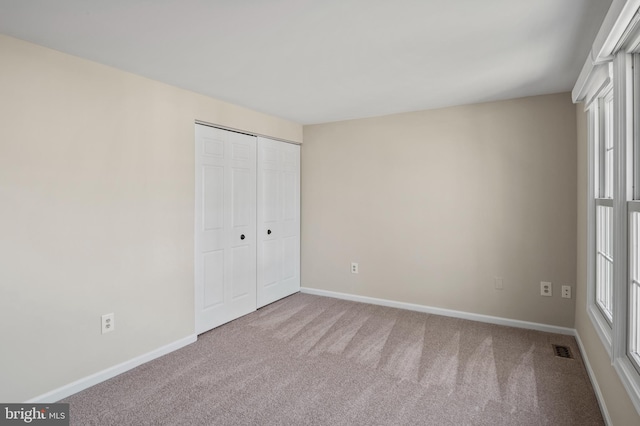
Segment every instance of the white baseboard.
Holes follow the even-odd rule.
[[[58,401],[85,389],[107,380],[147,362],[179,349],[192,343],[197,340],[197,335],[194,334],[181,339],[134,358],[88,376],[38,396],[27,401],[24,403],[52,403]]]
[[[471,313],[403,302],[402,302],[343,293],[303,287],[299,290],[304,293],[329,297],[384,306],[415,311],[445,316],[501,325],[567,335],[575,335],[575,329],[569,328],[544,324],[511,319],[480,314]]]
[[[595,375],[591,367],[587,354],[580,337],[578,332],[576,330],[574,335],[578,344],[584,364],[591,382],[593,388],[597,398],[600,408],[602,414],[606,425],[612,425],[611,419],[606,406],[603,395],[598,383]]]

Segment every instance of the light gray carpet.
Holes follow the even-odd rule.
[[[296,294],[200,336],[196,343],[63,400],[71,405],[71,423],[75,425],[533,425],[604,425],[596,399],[573,337],[493,325],[303,294]],[[575,356],[573,360],[554,357],[551,343],[569,346]]]

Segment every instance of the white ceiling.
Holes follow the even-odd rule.
[[[176,0],[0,0],[0,32],[200,93],[305,124],[317,123],[566,91],[571,91],[611,0]]]

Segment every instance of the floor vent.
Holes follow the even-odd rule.
[[[555,356],[563,358],[566,358],[573,359],[573,357],[569,347],[565,346],[558,345],[552,344]]]

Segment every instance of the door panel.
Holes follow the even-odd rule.
[[[253,247],[249,245],[245,245],[235,247],[231,250],[232,258],[231,274],[233,279],[234,284],[231,288],[231,299],[235,301],[247,296],[253,296],[253,292],[252,290],[255,286],[255,281],[250,275],[250,268],[247,267],[248,262],[253,261],[253,255],[251,252]]]
[[[279,179],[279,174],[277,170],[271,169],[263,168],[263,172],[260,178],[261,182],[260,182],[264,200],[269,200],[262,204],[263,211],[262,212],[262,219],[265,224],[273,223],[275,225],[279,220],[279,211],[278,207],[279,193],[279,187],[278,183]]]
[[[210,251],[212,252],[203,253],[204,273],[204,308],[212,308],[223,303],[224,301],[224,251],[222,250]]]
[[[274,238],[262,242],[262,266],[263,268],[261,272],[262,284],[265,288],[277,284],[279,279],[279,273],[278,269],[279,265],[279,246],[280,241]]]
[[[299,207],[297,204],[298,198],[297,189],[297,185],[299,181],[299,175],[291,172],[283,172],[282,175],[283,183],[282,198],[283,220],[289,223],[295,224],[298,219],[299,211]]]
[[[257,290],[258,308],[299,291],[300,285],[300,247],[299,243],[300,229],[299,191],[300,185],[299,163],[300,155],[300,146],[258,137],[258,144],[258,271],[258,286]]]
[[[256,310],[256,137],[200,125],[195,125],[196,143],[195,270],[196,332],[201,333]]]
[[[252,197],[255,193],[255,171],[243,168],[232,168],[232,197],[233,201],[232,206],[232,225],[235,229],[249,227],[255,219],[253,212],[255,202],[255,198]]]
[[[224,168],[221,166],[205,166],[202,168],[203,180],[203,191],[202,195],[204,199],[204,207],[202,212],[204,221],[203,227],[205,231],[221,230],[224,222],[222,213],[224,210]]]
[[[281,269],[282,275],[282,280],[290,280],[296,278],[297,266],[295,262],[299,258],[296,256],[296,252],[298,245],[298,236],[283,238],[282,243],[283,248],[282,265]]]

